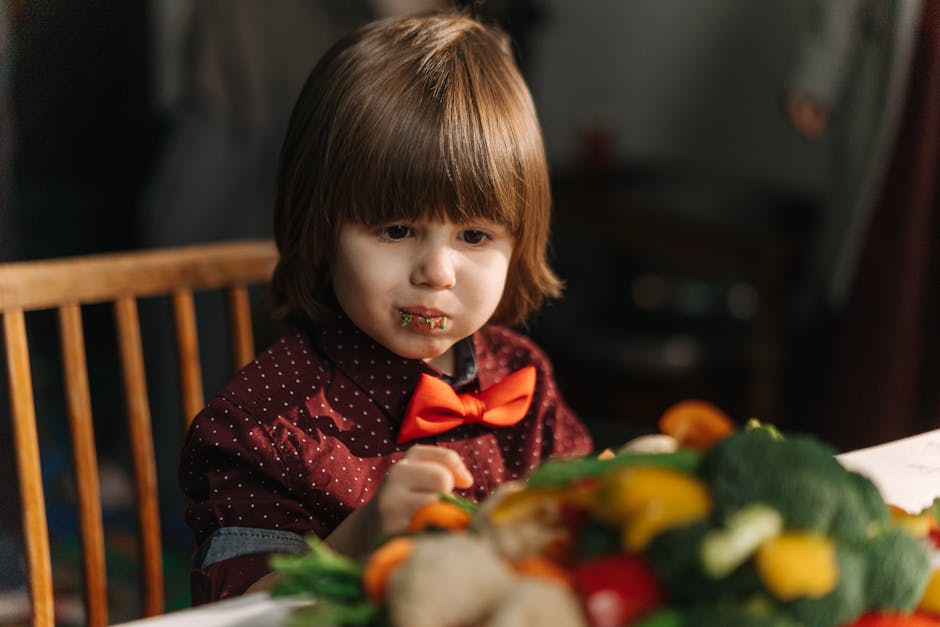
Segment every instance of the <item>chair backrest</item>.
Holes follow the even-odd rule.
[[[25,322],[27,312],[44,309],[57,309],[65,393],[74,462],[87,624],[93,626],[108,624],[108,596],[97,455],[93,429],[81,305],[113,302],[136,487],[142,610],[146,617],[164,612],[164,588],[154,449],[137,304],[137,298],[166,295],[172,301],[185,428],[204,404],[193,293],[199,290],[226,290],[228,297],[232,347],[237,369],[255,356],[247,285],[268,281],[276,261],[276,247],[268,240],[245,240],[167,249],[0,264],[0,300],[22,512],[27,572],[34,626],[54,625],[53,580],[30,361]]]

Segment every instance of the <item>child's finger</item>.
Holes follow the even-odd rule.
[[[436,494],[440,492],[450,492],[454,486],[454,479],[450,470],[442,464],[435,461],[429,461],[407,458],[402,460],[389,471],[389,482],[402,487],[409,492],[423,492]]]
[[[443,465],[451,472],[455,486],[463,489],[471,487],[475,481],[459,454],[452,450],[443,447],[423,445],[414,445],[406,455],[406,459],[413,459],[417,461],[424,461],[437,463]]]
[[[395,491],[386,498],[381,499],[379,503],[380,521],[380,529],[383,534],[399,533],[405,530],[415,512],[425,505],[436,501],[437,495],[433,493],[409,492],[400,490]]]

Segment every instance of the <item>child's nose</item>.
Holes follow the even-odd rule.
[[[456,279],[453,252],[449,247],[441,245],[429,246],[423,251],[413,270],[411,279],[413,284],[422,285],[439,289],[448,289],[454,287]]]

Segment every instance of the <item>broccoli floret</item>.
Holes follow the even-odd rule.
[[[640,621],[631,624],[631,627],[685,627],[686,623],[682,612],[674,608],[664,608],[655,611],[643,617]]]
[[[804,627],[801,623],[781,611],[778,606],[769,599],[760,595],[756,595],[743,602],[727,599],[709,603],[704,603],[691,607],[686,613],[683,627]]]
[[[837,587],[829,593],[819,599],[803,598],[782,604],[790,614],[807,627],[834,627],[849,623],[866,609],[865,583],[866,563],[862,555],[853,548],[845,545],[837,545],[837,562],[839,570],[839,581]]]
[[[931,504],[923,509],[921,513],[928,513],[932,514],[937,521],[940,521],[940,497],[938,497],[933,500]]]
[[[927,553],[920,541],[901,529],[887,529],[868,543],[866,552],[867,566],[866,588],[869,605],[874,608],[886,610],[912,611],[922,596],[930,573],[930,565]]]
[[[711,487],[716,514],[721,520],[746,506],[761,503],[777,509],[783,517],[785,528],[818,532],[851,542],[858,542],[864,539],[874,516],[879,515],[870,504],[871,495],[865,482],[842,467],[834,457],[835,451],[811,437],[798,435],[779,440],[766,430],[757,429],[734,434],[716,445],[702,460],[701,473]]]
[[[718,591],[718,586],[711,582],[703,573],[697,549],[710,528],[706,522],[700,521],[690,525],[666,531],[654,538],[647,548],[646,555],[657,577],[665,585],[668,601],[675,603],[682,603],[707,598]]]
[[[889,518],[889,509],[882,495],[876,485],[868,478],[858,473],[851,471],[847,472],[848,479],[854,486],[862,508],[865,514],[872,521],[882,524],[887,522]]]
[[[783,435],[773,424],[762,422],[756,418],[751,417],[746,423],[745,426],[745,431],[763,430],[774,439],[779,441],[785,439]]]
[[[841,541],[854,544],[863,543],[881,531],[889,517],[888,508],[876,486],[867,478],[857,473],[846,470],[840,483],[842,487],[842,497],[837,502],[837,506],[832,520],[830,532]]]
[[[656,537],[647,548],[646,554],[658,579],[664,584],[668,601],[677,604],[700,602],[706,603],[720,597],[746,598],[762,590],[762,585],[752,562],[748,562],[739,567],[726,577],[717,579],[708,576],[703,567],[699,550],[706,535],[713,528],[706,521],[699,521],[687,526],[667,531]]]
[[[579,560],[586,560],[590,558],[616,553],[620,551],[621,535],[619,531],[604,523],[593,520],[588,520],[581,529],[576,539],[575,550]]]

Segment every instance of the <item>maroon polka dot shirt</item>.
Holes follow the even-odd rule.
[[[196,416],[182,451],[178,478],[189,501],[186,517],[198,545],[220,527],[250,527],[326,536],[352,511],[372,498],[390,468],[413,443],[438,445],[458,452],[475,478],[474,486],[462,495],[481,500],[503,482],[521,477],[548,457],[585,455],[593,448],[589,433],[558,394],[547,357],[528,339],[503,327],[488,327],[471,336],[477,363],[477,376],[456,390],[460,392],[483,390],[519,368],[532,364],[537,367],[537,386],[529,414],[515,426],[494,430],[481,425],[465,425],[439,435],[397,445],[397,427],[421,373],[441,376],[421,361],[401,358],[376,343],[343,316],[332,324],[292,333],[280,339],[243,370]],[[267,554],[230,558],[193,571],[193,603],[240,594],[266,571]]]

